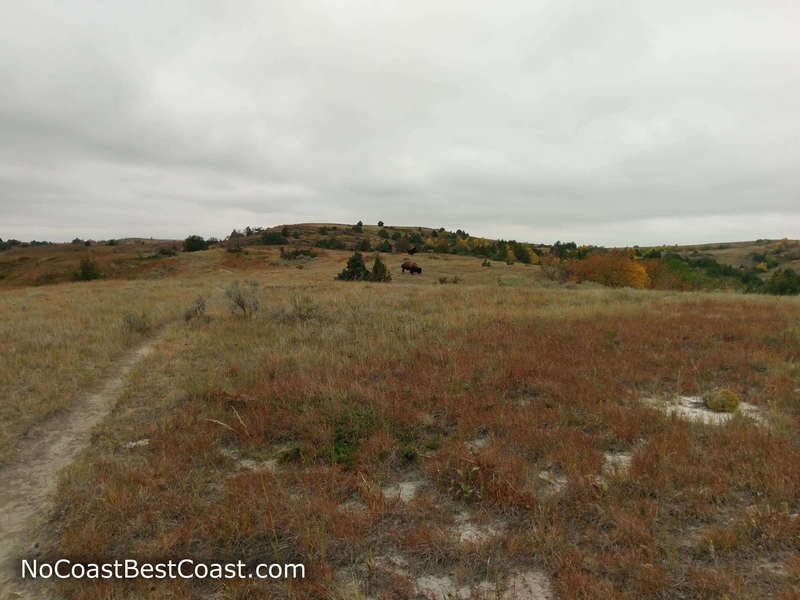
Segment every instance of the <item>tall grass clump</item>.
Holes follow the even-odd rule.
[[[304,321],[314,319],[319,313],[319,304],[311,297],[307,295],[293,295],[291,298],[291,315],[294,319]]]
[[[122,317],[122,329],[127,333],[148,333],[152,328],[152,323],[149,317],[145,311],[140,312],[142,313],[125,312]]]

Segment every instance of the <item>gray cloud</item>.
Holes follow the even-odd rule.
[[[611,6],[587,2],[479,1],[207,2],[0,2],[0,237],[66,240],[75,237],[224,235],[234,227],[314,220],[385,222],[465,228],[471,233],[546,242],[556,238],[607,244],[679,242],[795,236],[800,228],[800,119],[800,40],[795,33],[800,11],[791,1],[624,1]]]

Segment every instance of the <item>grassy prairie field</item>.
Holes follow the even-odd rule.
[[[0,459],[13,457],[15,444],[33,425],[66,408],[75,395],[92,386],[125,349],[157,336],[153,352],[134,367],[112,412],[93,432],[91,444],[61,476],[55,509],[44,529],[43,556],[94,562],[123,558],[305,563],[307,577],[302,580],[59,581],[58,588],[67,598],[293,598],[676,599],[796,598],[800,597],[800,306],[796,298],[611,289],[589,284],[558,285],[543,279],[537,266],[497,263],[485,268],[477,257],[417,256],[422,275],[400,274],[401,255],[385,256],[394,280],[383,284],[333,281],[351,253],[329,250],[305,262],[281,260],[275,248],[251,247],[241,256],[215,249],[174,258],[171,272],[147,277],[9,290],[0,299],[2,431]],[[724,388],[736,393],[743,406],[729,418],[694,422],[672,402]],[[231,304],[228,292],[237,279],[246,298],[259,306],[248,315]],[[199,294],[207,300],[204,314],[192,319],[182,315]]]

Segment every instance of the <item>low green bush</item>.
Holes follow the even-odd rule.
[[[88,256],[81,259],[78,270],[74,274],[73,278],[78,281],[88,281],[101,278],[102,274],[98,264],[89,257]]]
[[[739,398],[735,393],[728,389],[720,389],[710,393],[703,399],[705,404],[711,411],[720,412],[732,413],[739,407]]]

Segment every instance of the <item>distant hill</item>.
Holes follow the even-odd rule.
[[[246,252],[248,248],[281,246],[290,251],[315,249],[349,252],[355,251],[405,254],[409,252],[474,256],[487,261],[517,262],[533,264],[556,260],[565,265],[584,260],[591,254],[615,252],[626,254],[652,271],[655,259],[659,261],[658,278],[651,277],[651,281],[669,282],[655,285],[688,289],[707,288],[754,289],[778,271],[788,268],[800,273],[800,241],[787,239],[726,242],[696,245],[617,248],[579,246],[571,242],[558,242],[552,245],[478,237],[462,230],[448,231],[443,228],[401,225],[324,223],[295,223],[264,228],[250,227],[233,231],[223,240],[207,239],[209,252]],[[69,281],[77,275],[82,258],[91,260],[102,277],[131,279],[167,276],[198,268],[202,262],[196,252],[183,252],[183,240],[161,240],[150,238],[124,238],[102,242],[76,240],[67,244],[36,242],[0,241],[0,287],[39,285]],[[223,260],[221,255],[204,267],[209,268]],[[562,268],[562,279],[569,278],[569,271]]]

